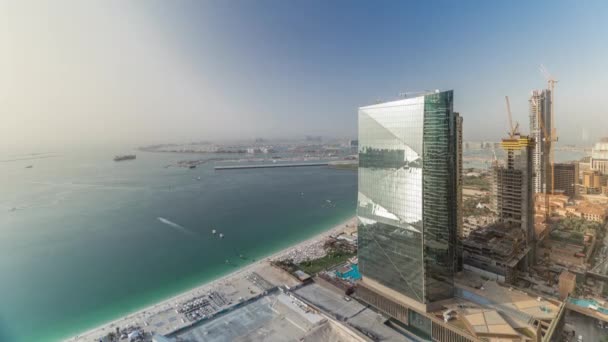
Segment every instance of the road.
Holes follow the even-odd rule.
[[[592,271],[598,274],[603,275],[608,275],[608,233],[605,231],[608,230],[608,224],[604,227],[603,238],[601,244],[597,247],[597,251],[593,261],[594,261]],[[597,281],[597,286],[595,290],[597,294],[602,294],[606,283],[602,281]]]
[[[581,335],[584,342],[603,342],[608,340],[604,340],[608,334],[608,329],[602,329],[597,326],[597,320],[569,310],[566,317],[565,322],[573,326],[575,330],[575,337],[571,340],[572,342],[577,341],[578,336]]]

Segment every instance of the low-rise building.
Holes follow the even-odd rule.
[[[547,210],[547,205],[551,210],[551,214],[556,214],[560,216],[566,216],[565,209],[569,202],[568,196],[563,194],[556,194],[552,195],[546,194],[536,194],[535,196],[534,207],[535,215],[545,217]]]
[[[600,171],[594,170],[583,171],[582,183],[580,189],[582,193],[587,194],[600,194],[602,191],[602,186],[605,186],[606,184]]]
[[[551,232],[546,239],[539,244],[538,249],[539,256],[546,260],[550,260],[553,264],[559,265],[563,267],[585,270],[589,258],[594,245],[594,237],[579,232],[568,230],[562,230],[556,229]]]
[[[570,201],[566,195],[559,194],[555,195],[549,195],[537,194],[535,201],[535,215],[538,217],[545,217],[547,209],[547,205],[549,205],[552,215],[563,217],[578,217],[589,221],[603,223],[607,222],[608,216],[608,212],[606,207],[600,204],[592,203],[585,200],[576,200],[574,203]]]
[[[495,280],[488,280],[464,269],[455,279],[455,297],[440,302],[432,308],[427,306],[427,311],[423,310],[406,297],[377,283],[362,281],[358,283],[355,295],[360,299],[399,323],[390,325],[397,329],[402,330],[404,334],[417,340],[421,338],[425,340],[455,342],[507,341],[511,342],[556,341],[559,337],[563,325],[565,304],[557,301],[529,295],[519,290],[500,285]]]
[[[589,221],[601,223],[606,223],[608,215],[607,208],[601,205],[588,202],[582,201],[575,206],[576,213],[580,213],[580,217],[581,217]]]

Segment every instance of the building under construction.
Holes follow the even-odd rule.
[[[496,223],[496,224],[478,229],[472,232],[463,242],[464,269],[468,270],[486,277],[492,279],[502,282],[511,283],[516,280],[518,269],[524,269],[526,266],[526,256],[531,249],[527,243],[524,231],[517,225],[509,223]]]
[[[510,283],[516,279],[518,270],[527,271],[529,265],[534,262],[535,248],[533,180],[533,154],[535,146],[535,140],[529,137],[520,135],[516,127],[511,126],[509,137],[502,140],[501,147],[506,151],[506,161],[504,166],[494,165],[493,170],[493,185],[492,208],[497,215],[497,222],[488,226],[473,231],[462,241],[464,269],[474,272],[498,281]]]
[[[533,188],[535,193],[552,193],[552,163],[551,158],[553,137],[552,136],[553,126],[551,108],[552,110],[552,103],[551,90],[546,89],[544,90],[533,90],[529,101],[530,105],[530,132],[531,136],[537,143],[534,148],[533,153],[533,180],[534,186]]]
[[[506,151],[507,157],[505,166],[495,166],[493,171],[493,208],[498,217],[498,222],[507,223],[521,228],[526,236],[527,244],[532,247],[534,244],[534,211],[533,188],[532,180],[533,178],[533,152],[536,145],[534,139],[526,136],[522,136],[515,132],[513,132],[510,138],[503,139],[501,144],[502,148]]]

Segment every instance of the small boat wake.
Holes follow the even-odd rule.
[[[157,219],[161,222],[178,230],[184,233],[189,234],[193,234],[193,232],[182,226],[165,218],[161,217],[157,217]]]

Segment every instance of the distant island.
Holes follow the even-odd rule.
[[[114,157],[114,161],[118,162],[119,161],[132,160],[136,159],[136,155],[118,155]]]

